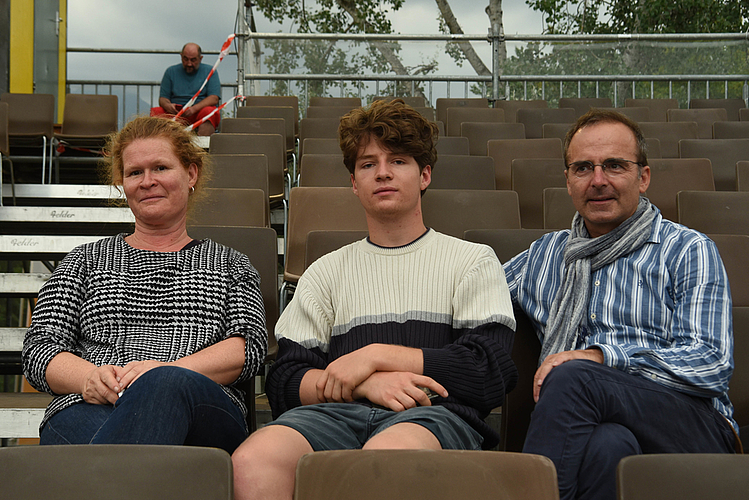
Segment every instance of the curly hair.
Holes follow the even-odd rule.
[[[151,117],[141,116],[135,118],[118,131],[109,135],[104,151],[103,173],[107,183],[120,189],[122,185],[124,172],[123,157],[124,150],[135,141],[140,139],[159,138],[166,139],[172,146],[173,151],[182,166],[186,169],[192,164],[196,164],[198,174],[193,195],[190,198],[191,202],[196,199],[203,185],[210,179],[211,165],[206,152],[194,142],[194,134],[182,124],[165,117]]]
[[[339,127],[339,142],[344,158],[344,164],[351,174],[354,175],[356,159],[371,137],[375,139],[385,148],[394,153],[405,154],[413,157],[422,171],[429,164],[433,170],[437,159],[436,144],[438,137],[438,129],[436,125],[425,118],[401,99],[395,99],[389,102],[382,100],[376,100],[367,108],[357,108],[342,117]]]

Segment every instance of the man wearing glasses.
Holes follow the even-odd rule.
[[[557,467],[561,499],[615,499],[615,468],[622,457],[642,453],[729,453],[735,450],[737,429],[727,391],[733,368],[733,345],[730,292],[724,267],[714,243],[704,235],[662,218],[659,210],[644,197],[650,178],[644,139],[638,125],[619,113],[594,109],[580,118],[566,135],[564,146],[567,188],[577,210],[571,229],[548,234],[533,243],[530,248],[504,265],[513,303],[529,316],[543,345],[533,386],[536,403],[523,451],[548,456]]]

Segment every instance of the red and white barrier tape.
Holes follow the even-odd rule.
[[[228,53],[232,42],[236,35],[232,33],[223,44],[218,59],[207,76],[200,88],[196,93],[182,108],[173,119],[175,120],[181,116],[186,110],[194,104],[197,98],[204,88],[219,64]]]
[[[207,115],[194,123],[187,127],[187,130],[193,130],[198,127],[203,123],[207,121],[212,115],[218,112],[222,109],[227,105],[236,99],[243,101],[245,100],[245,96],[241,95],[238,95],[233,97],[213,110]]]

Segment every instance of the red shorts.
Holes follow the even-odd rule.
[[[182,115],[179,119],[184,121],[187,124],[192,124],[206,116],[214,110],[218,108],[214,106],[205,106],[195,115],[188,117]],[[208,120],[214,127],[217,131],[220,121],[220,112],[215,112]],[[159,116],[167,114],[162,107],[154,107],[150,109],[150,116]],[[177,110],[181,110],[183,106],[181,105],[175,105]]]

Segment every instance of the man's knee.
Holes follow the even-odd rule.
[[[614,423],[604,423],[597,426],[591,435],[584,453],[578,475],[578,499],[596,499],[615,498],[616,488],[616,469],[619,462],[624,457],[642,453],[639,443],[633,433],[625,426]]]
[[[249,436],[237,449],[232,456],[235,468],[245,468],[250,466],[254,469],[266,467],[277,467],[290,466],[295,468],[296,463],[301,456],[314,451],[305,438],[297,430],[281,425],[270,425],[258,430]]]
[[[603,366],[592,361],[584,360],[572,360],[553,368],[548,374],[544,380],[540,397],[542,399],[545,392],[552,392],[557,395],[569,393],[578,393],[581,387],[587,386],[591,381],[596,379],[596,372],[600,370]]]
[[[639,443],[633,433],[626,427],[619,424],[607,422],[598,425],[589,439],[585,454],[585,460],[604,461],[609,457],[614,457],[613,459],[617,464],[622,457],[642,453]]]

